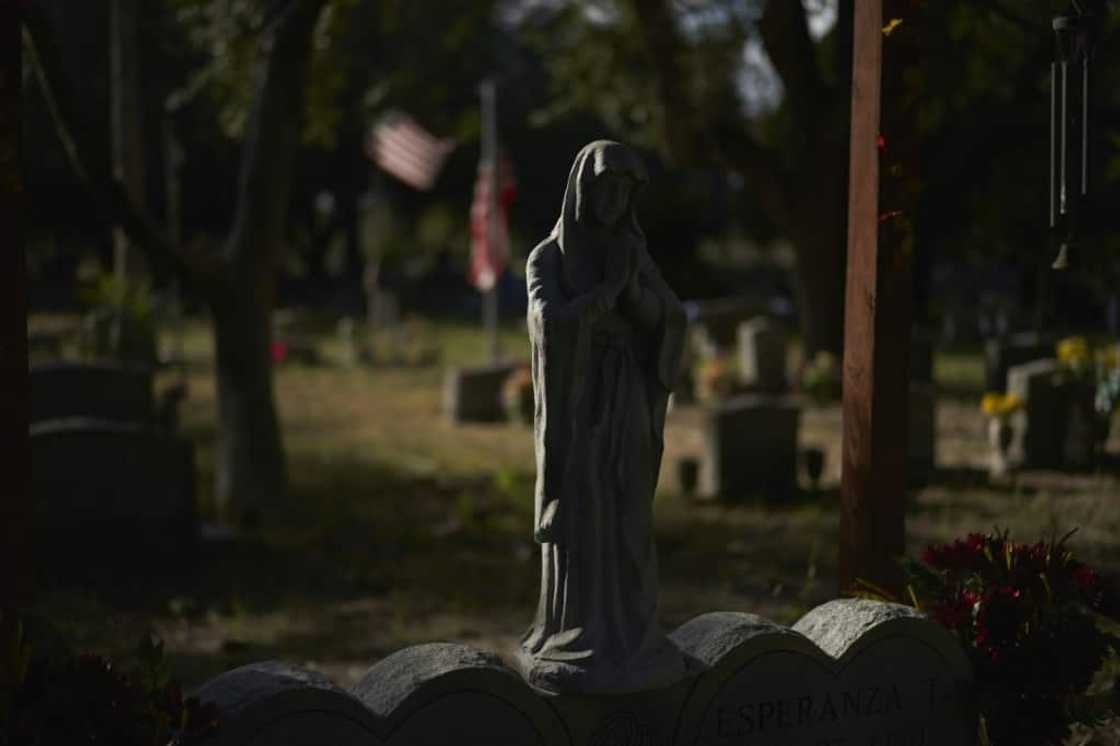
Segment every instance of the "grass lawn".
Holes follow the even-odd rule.
[[[440,351],[441,364],[424,366],[340,366],[341,345],[332,333],[321,336],[324,364],[278,366],[275,386],[289,464],[290,495],[267,513],[263,530],[230,542],[206,544],[188,571],[171,578],[114,578],[96,586],[44,588],[38,603],[77,647],[120,655],[149,627],[164,638],[179,676],[190,686],[244,662],[280,657],[321,671],[349,686],[376,660],[406,645],[452,639],[510,656],[535,609],[539,566],[531,535],[533,462],[530,430],[517,425],[453,426],[440,415],[444,366],[485,360],[485,341],[474,326],[414,324],[412,339]],[[661,616],[667,629],[712,610],[750,611],[786,623],[834,595],[840,452],[840,407],[809,408],[802,415],[801,441],[827,453],[822,492],[777,504],[759,500],[733,506],[690,502],[676,488],[676,463],[699,452],[698,411],[685,406],[672,411],[656,513],[661,579]],[[1080,527],[1072,543],[1084,559],[1113,571],[1120,569],[1120,475],[1025,472],[1006,485],[989,485],[984,472],[987,443],[978,404],[984,369],[976,353],[938,356],[935,377],[955,393],[938,401],[938,448],[940,471],[933,484],[908,496],[908,545],[915,554],[925,545],[1000,525],[1024,541]],[[206,325],[191,323],[184,338],[189,396],[182,409],[183,429],[197,444],[200,507],[213,520],[212,481],[216,410],[212,347]],[[503,330],[503,347],[512,354],[527,355],[527,341],[519,323]],[[1103,740],[1076,743],[1120,743],[1120,729]]]

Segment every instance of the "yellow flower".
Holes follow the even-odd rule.
[[[1120,369],[1120,344],[1115,344],[1097,351],[1097,360],[1098,366],[1107,372],[1108,371]]]
[[[1070,367],[1079,368],[1090,359],[1089,345],[1087,341],[1084,337],[1076,336],[1063,339],[1057,344],[1057,354],[1060,362]]]
[[[1003,407],[1003,414],[1010,414],[1023,409],[1026,403],[1024,399],[1016,394],[1011,393],[1004,396]]]
[[[995,392],[989,392],[983,396],[981,403],[981,409],[984,414],[990,417],[1004,417],[1022,409],[1025,403],[1021,397],[1013,393],[1005,395]]]

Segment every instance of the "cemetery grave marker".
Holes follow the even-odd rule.
[[[821,746],[973,746],[976,719],[969,697],[971,674],[967,660],[952,634],[908,607],[853,599],[832,601],[809,612],[790,629],[750,614],[724,612],[705,614],[682,625],[669,636],[687,661],[681,680],[658,689],[608,695],[550,694],[534,689],[495,655],[452,643],[422,644],[397,652],[372,667],[355,687],[344,691],[319,674],[278,662],[253,664],[224,673],[198,690],[200,699],[217,703],[223,715],[223,726],[208,746],[444,746],[448,744],[493,744],[497,746]]]
[[[740,325],[738,331],[740,372],[744,384],[753,391],[768,393],[781,393],[787,389],[786,370],[787,341],[785,332],[774,322],[764,317],[757,317]]]
[[[32,490],[35,506],[35,532],[38,546],[44,547],[44,562],[50,560],[64,573],[69,562],[81,556],[87,564],[135,563],[137,557],[174,563],[189,560],[196,534],[194,495],[194,454],[192,441],[141,425],[75,418],[49,421],[33,425],[30,432]]]
[[[1025,403],[1023,410],[1013,415],[1011,422],[1013,433],[1008,455],[1012,463],[1029,468],[1085,468],[1091,463],[1093,454],[1093,434],[1089,419],[1092,394],[1076,383],[1060,378],[1061,365],[1056,359],[1044,359],[1010,367],[1007,379],[1008,393],[1018,395]]]
[[[146,367],[99,363],[56,362],[33,366],[30,371],[32,423],[64,418],[81,417],[117,422],[151,424],[155,418],[152,372]]]
[[[708,497],[722,496],[728,499],[742,499],[751,495],[762,495],[770,497],[790,497],[796,490],[797,453],[800,418],[800,405],[796,397],[750,394],[716,402],[705,408],[702,434],[703,452],[700,480],[700,493]]]
[[[521,367],[521,363],[511,361],[482,366],[449,369],[445,375],[443,395],[444,412],[452,421],[458,423],[480,422],[485,423],[499,422],[507,419],[502,399],[503,387],[508,377]]]

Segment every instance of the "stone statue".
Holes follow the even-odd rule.
[[[647,176],[635,152],[616,142],[596,141],[581,149],[569,174],[561,215],[551,235],[532,251],[527,266],[537,469],[535,500],[535,537],[542,549],[542,578],[537,618],[523,639],[520,661],[529,684],[556,693],[626,692],[668,685],[685,673],[683,658],[656,622],[658,572],[652,524],[652,505],[663,449],[663,430],[669,393],[679,367],[684,345],[685,319],[681,304],[651,261],[634,210],[635,199]]]

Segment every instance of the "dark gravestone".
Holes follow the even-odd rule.
[[[446,373],[444,392],[444,408],[447,415],[455,423],[503,421],[506,417],[502,400],[502,389],[509,376],[525,364],[518,362],[509,362],[480,367],[451,369]]]
[[[1094,455],[1094,385],[1062,376],[1062,365],[1051,358],[1013,367],[1008,374],[1008,390],[1024,399],[1025,407],[1013,417],[1013,436],[1009,455],[1012,462],[1028,468],[1060,468],[1083,469],[1092,466]]]
[[[40,423],[30,428],[32,492],[36,508],[36,534],[43,558],[65,573],[68,563],[85,564],[162,561],[174,563],[188,559],[195,541],[194,470],[193,444],[189,441],[149,427],[84,419],[66,419]]]
[[[31,423],[56,419],[79,417],[127,423],[150,424],[155,419],[152,374],[148,367],[66,362],[32,366],[30,373],[31,399]]]
[[[1011,367],[1007,377],[1007,390],[1024,400],[1025,407],[1013,416],[1013,438],[1010,448],[1010,458],[1012,462],[1028,468],[1058,468],[1062,466],[1068,409],[1063,389],[1055,377],[1061,368],[1057,360],[1045,359]]]
[[[745,395],[718,402],[705,409],[702,434],[703,452],[700,480],[700,492],[705,496],[734,500],[753,495],[780,497],[792,495],[796,488],[797,445],[800,416],[800,405],[794,396]]]
[[[987,340],[985,347],[986,379],[986,391],[1006,391],[1007,375],[1012,367],[1042,359],[1054,357],[1056,341],[1052,336],[1042,335],[1032,332],[1024,332],[1001,338]]]

